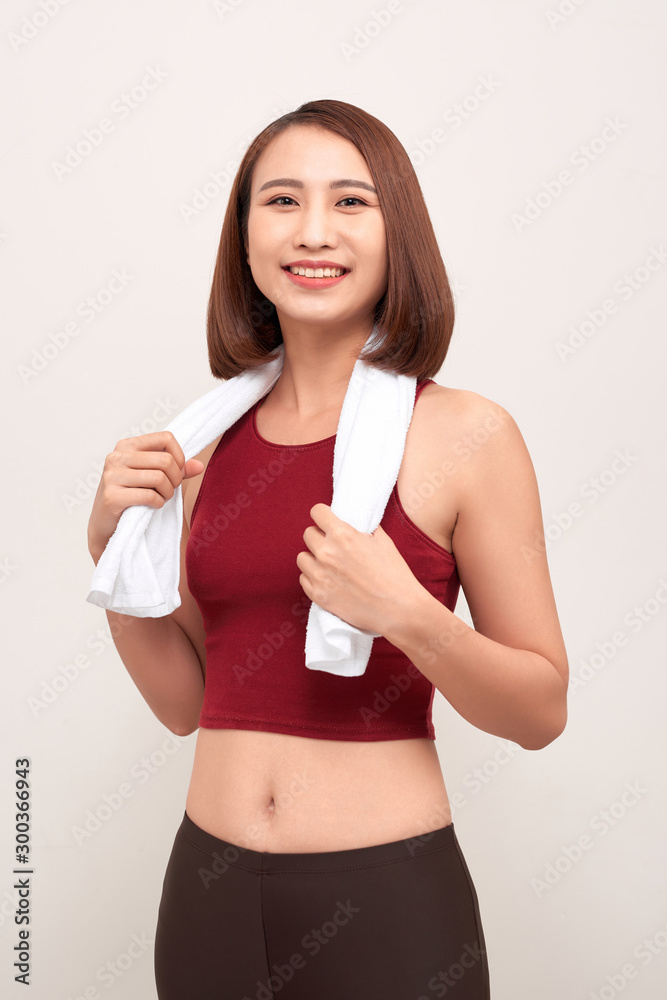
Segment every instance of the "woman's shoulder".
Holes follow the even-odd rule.
[[[420,425],[426,437],[430,439],[438,453],[445,453],[450,459],[471,458],[476,455],[484,456],[484,466],[488,464],[493,455],[502,460],[520,451],[526,451],[525,443],[515,420],[505,407],[499,403],[473,390],[449,387],[435,382],[426,385],[419,397]]]
[[[423,387],[419,398],[425,400],[422,409],[429,411],[435,421],[446,420],[450,422],[455,418],[457,426],[464,430],[469,424],[476,425],[487,420],[491,423],[495,420],[514,423],[512,416],[501,404],[473,390],[445,386],[435,381]]]
[[[421,438],[432,462],[447,466],[454,481],[460,482],[461,488],[472,492],[503,481],[533,475],[532,463],[523,435],[511,414],[498,402],[470,389],[457,389],[435,383],[427,385],[421,392],[416,409]]]

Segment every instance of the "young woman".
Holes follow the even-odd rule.
[[[451,994],[458,1000],[487,1000],[489,972],[477,894],[455,833],[430,715],[435,687],[471,725],[534,750],[546,746],[565,729],[568,666],[543,544],[541,508],[533,467],[518,426],[504,408],[475,392],[444,387],[432,380],[444,362],[454,322],[450,287],[417,179],[405,150],[385,124],[344,101],[309,102],[267,126],[251,144],[237,172],[223,227],[208,314],[209,357],[213,375],[224,380],[262,362],[282,340],[285,365],[274,387],[231,428],[188,463],[173,435],[163,431],[120,441],[108,456],[88,528],[90,553],[97,562],[124,508],[132,504],[162,505],[182,483],[184,502],[179,608],[161,620],[109,614],[120,656],[156,717],[179,736],[199,728],[192,778],[164,880],[156,931],[155,966],[159,1000],[426,1000]],[[418,377],[417,394],[400,472],[381,525],[372,535],[359,532],[331,512],[333,452],[339,416],[353,367],[376,322],[382,334],[362,355],[371,366]],[[364,676],[350,678],[305,668],[304,647],[308,611],[312,600],[354,626],[377,634]],[[475,629],[453,614],[461,583]]]

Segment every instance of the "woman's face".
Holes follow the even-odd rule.
[[[275,306],[282,329],[297,324],[338,324],[355,321],[368,324],[387,286],[387,247],[384,221],[370,172],[362,155],[351,142],[327,130],[309,126],[291,126],[274,138],[259,157],[253,172],[248,223],[247,258],[256,285]],[[337,265],[347,270],[342,278],[293,277],[287,270],[289,265],[315,267]]]

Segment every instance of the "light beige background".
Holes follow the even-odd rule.
[[[3,107],[0,140],[4,473],[0,600],[3,614],[2,839],[0,874],[0,985],[4,996],[25,995],[13,981],[13,761],[32,758],[34,891],[32,899],[33,999],[99,997],[153,999],[152,944],[165,864],[183,811],[196,736],[178,741],[150,714],[114,650],[103,611],[85,601],[93,568],[85,532],[101,463],[119,438],[163,427],[177,411],[214,385],[205,354],[205,312],[222,220],[233,174],[249,141],[268,121],[310,99],[333,97],[359,105],[386,122],[412,155],[454,288],[458,310],[454,340],[438,382],[483,393],[509,409],[524,434],[539,478],[551,571],[573,678],[568,729],[553,745],[535,753],[472,728],[436,693],[433,722],[457,831],[477,886],[487,939],[493,1000],[656,1000],[667,982],[667,889],[665,871],[665,633],[666,605],[664,344],[667,234],[664,113],[667,10],[660,0],[488,0],[311,4],[257,0],[209,2],[7,0],[0,14]],[[106,117],[113,126],[78,164],[63,173],[57,164]],[[121,113],[121,102],[147,75],[151,90],[135,91],[135,107]],[[104,819],[88,837],[78,833],[97,811]],[[125,273],[125,285],[107,294],[114,272]],[[80,305],[92,296],[99,312],[85,315]],[[463,595],[456,611],[469,621]]]

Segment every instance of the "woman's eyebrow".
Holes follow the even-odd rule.
[[[335,189],[347,187],[358,187],[370,191],[377,196],[377,191],[372,185],[360,180],[348,179],[332,180],[329,185],[330,189]],[[278,186],[297,188],[302,189],[304,186],[303,182],[293,178],[280,178],[265,182],[259,189],[258,194],[268,188]]]

